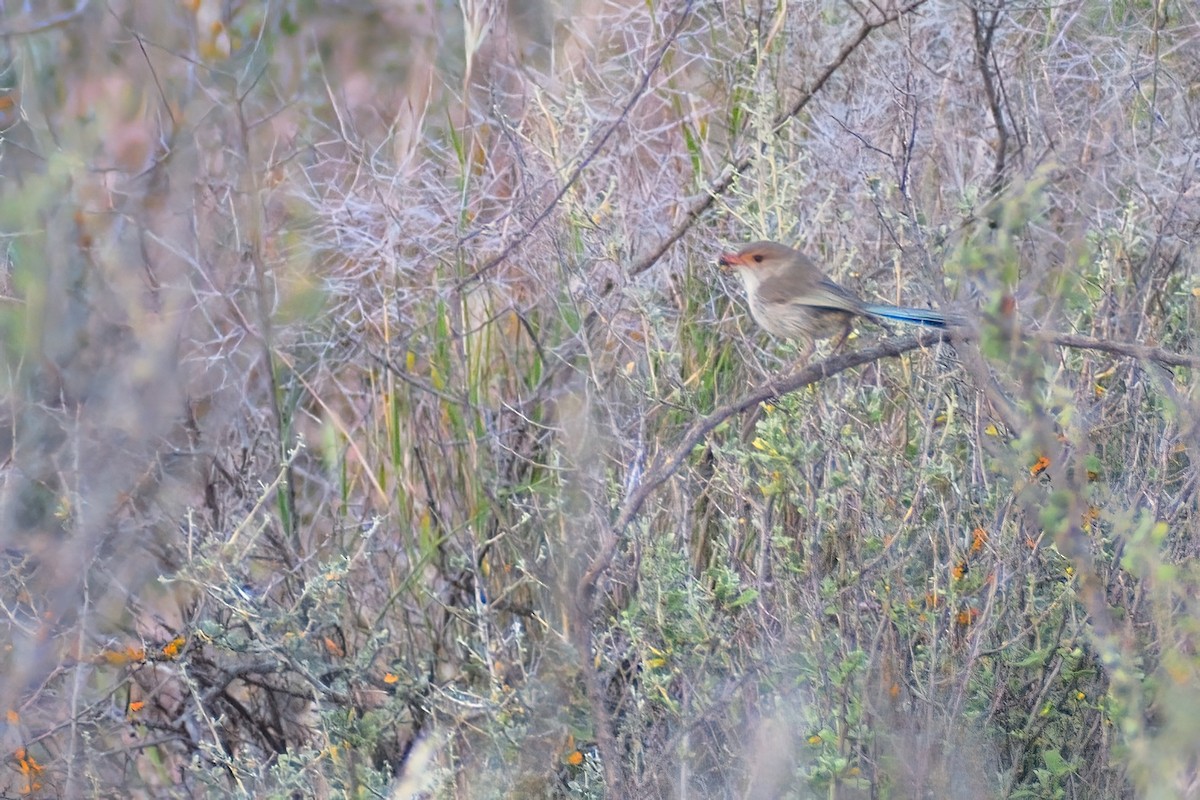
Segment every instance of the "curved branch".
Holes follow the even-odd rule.
[[[676,474],[692,451],[717,427],[732,416],[772,398],[794,391],[854,367],[952,339],[953,334],[948,331],[934,330],[884,341],[872,347],[831,357],[770,381],[691,424],[684,432],[677,444],[665,452],[658,454],[642,480],[632,488],[621,505],[602,545],[583,576],[579,588],[580,599],[589,599],[598,580],[608,569],[617,551],[625,529],[637,515],[652,492]]]

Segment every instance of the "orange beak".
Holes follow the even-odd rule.
[[[722,253],[718,259],[718,264],[722,271],[729,272],[737,267],[742,265],[740,254],[736,253]]]

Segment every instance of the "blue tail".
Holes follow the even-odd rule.
[[[942,313],[932,310],[901,307],[886,305],[866,305],[865,310],[868,314],[885,319],[912,324],[940,328],[944,328],[947,324],[946,318]]]

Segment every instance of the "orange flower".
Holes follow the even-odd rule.
[[[19,769],[24,780],[21,790],[22,794],[29,794],[40,790],[43,786],[37,779],[44,769],[23,747],[17,750],[15,754]]]
[[[162,656],[168,660],[174,660],[179,656],[186,642],[186,637],[181,635],[173,639],[162,648]]]
[[[976,527],[972,533],[972,542],[970,548],[971,553],[978,553],[987,542],[989,537],[987,531],[980,527]]]

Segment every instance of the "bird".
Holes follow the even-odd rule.
[[[736,271],[745,288],[751,315],[760,326],[773,335],[802,342],[810,353],[815,341],[841,333],[838,347],[848,338],[855,316],[863,316],[877,321],[888,320],[944,329],[949,323],[945,315],[937,311],[866,303],[831,279],[806,255],[785,245],[769,241],[757,241],[737,251],[721,254],[717,262],[725,271]]]

